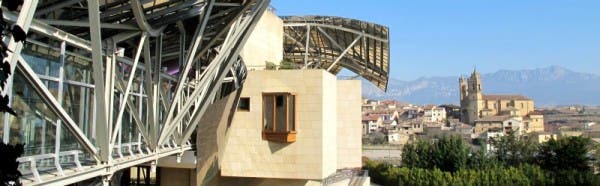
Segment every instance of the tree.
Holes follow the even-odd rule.
[[[10,145],[4,144],[0,139],[0,184],[5,185],[20,185],[19,179],[21,174],[18,170],[18,166],[19,164],[16,159],[23,154],[24,149],[22,144]],[[8,46],[4,43],[5,37],[9,37],[16,42],[25,42],[26,38],[26,32],[18,25],[14,23],[11,27],[4,19],[0,19],[0,88],[6,92],[5,86],[12,72],[10,61],[4,60],[8,56],[8,52],[14,52],[9,50]],[[9,113],[15,116],[18,114],[10,107],[8,95],[0,95],[0,112],[4,112]],[[9,11],[17,11],[19,7],[23,4],[23,0],[4,0],[1,5]],[[0,15],[3,15],[3,9],[0,9]],[[3,132],[9,132],[8,130]]]
[[[455,135],[449,136],[444,136],[437,141],[433,146],[432,152],[434,167],[438,168],[443,171],[454,172],[462,168],[466,167],[469,158],[469,154],[471,151],[470,147],[465,143],[461,136]]]
[[[20,185],[19,179],[21,174],[18,170],[18,165],[17,158],[23,154],[24,150],[24,145],[20,144],[15,145],[5,144],[0,140],[0,155],[1,153],[0,160],[0,184],[5,185]]]
[[[507,166],[515,166],[526,163],[531,163],[535,161],[535,155],[538,149],[537,143],[530,138],[525,139],[520,137],[516,135],[514,131],[510,131],[505,135],[490,139],[490,144],[496,149],[493,151],[493,155],[498,161],[503,163]]]
[[[410,168],[414,167],[419,168],[430,169],[437,168],[444,171],[454,172],[462,168],[466,167],[471,149],[467,145],[460,136],[456,135],[444,136],[438,140],[432,143],[426,141],[420,140],[415,143],[405,145],[403,149],[402,160],[403,165]]]
[[[278,69],[299,69],[294,63],[294,62],[289,59],[285,58],[287,59],[283,59],[280,63],[280,68]]]
[[[568,137],[557,140],[551,139],[541,145],[539,155],[538,162],[541,167],[547,170],[573,170],[587,172],[591,170],[590,167],[591,158],[589,155],[592,146],[591,140],[586,137]]]

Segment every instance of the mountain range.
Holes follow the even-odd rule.
[[[482,88],[484,94],[521,94],[534,100],[537,106],[574,105],[600,105],[600,75],[576,72],[563,67],[555,66],[552,67],[524,70],[500,70],[494,73],[482,74]],[[459,104],[459,99],[458,82],[459,76],[448,76],[444,77],[425,77],[410,81],[405,81],[394,79],[389,80],[387,93],[382,91],[367,81],[363,79],[363,97],[374,99],[391,99],[416,104]],[[467,78],[472,73],[469,72]]]

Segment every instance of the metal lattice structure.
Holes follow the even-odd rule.
[[[19,159],[24,176],[23,183],[27,185],[69,184],[92,178],[101,177],[104,184],[108,184],[113,174],[122,169],[151,162],[154,166],[158,158],[179,154],[191,149],[190,139],[199,121],[210,104],[242,86],[246,74],[245,67],[239,53],[259,18],[268,6],[270,0],[26,0],[20,10],[15,12],[3,10],[3,17],[6,21],[21,26],[28,34],[27,43],[17,43],[12,39],[5,41],[12,52],[7,58],[14,72],[2,94],[10,96],[12,107],[19,113],[18,118],[4,113],[0,118],[3,122],[2,139],[7,143],[26,143],[26,156]]]
[[[317,68],[326,69],[331,73],[336,74],[340,72],[342,68],[346,68],[363,77],[371,82],[384,91],[387,89],[389,70],[389,29],[385,26],[358,20],[331,16],[288,16],[282,17],[284,21],[284,57],[297,64],[304,66],[304,68]]]

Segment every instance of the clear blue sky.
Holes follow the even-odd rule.
[[[391,77],[403,80],[412,80],[424,76],[453,76],[470,73],[475,65],[482,73],[488,73],[503,69],[530,69],[555,65],[565,67],[575,71],[600,74],[600,0],[439,0],[435,1],[431,0],[272,0],[272,5],[277,11],[277,15],[327,15],[348,17],[386,25],[390,28],[391,66]]]

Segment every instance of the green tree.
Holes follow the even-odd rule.
[[[444,136],[434,143],[433,148],[431,153],[433,157],[432,160],[434,167],[436,167],[443,171],[454,172],[462,168],[465,168],[467,164],[471,150],[460,136],[456,135],[450,136]]]
[[[403,165],[410,168],[420,168],[429,169],[438,168],[443,171],[447,171],[454,172],[467,166],[470,151],[471,151],[470,147],[466,144],[460,136],[455,135],[451,136],[444,136],[438,140],[432,143],[426,141],[420,140],[415,143],[405,145],[403,149],[402,160]]]
[[[299,69],[294,63],[294,62],[289,59],[285,58],[287,59],[283,59],[280,63],[280,68],[278,69]]]
[[[19,178],[22,176],[18,168],[19,163],[17,162],[17,158],[23,154],[24,150],[24,144],[9,145],[11,144],[4,144],[0,138],[0,185],[20,185]]]
[[[540,148],[538,162],[541,167],[547,170],[573,170],[585,172],[590,171],[590,166],[591,158],[588,153],[591,151],[591,140],[586,137],[566,137],[558,140],[552,139],[542,144]]]
[[[514,131],[509,131],[506,135],[490,139],[489,142],[495,149],[492,154],[499,162],[503,163],[507,166],[516,166],[525,163],[530,163],[534,162],[536,158],[535,155],[538,150],[538,144],[530,138],[525,139],[520,137],[516,135]]]
[[[276,66],[273,62],[265,61],[265,69],[268,70],[276,70]]]

